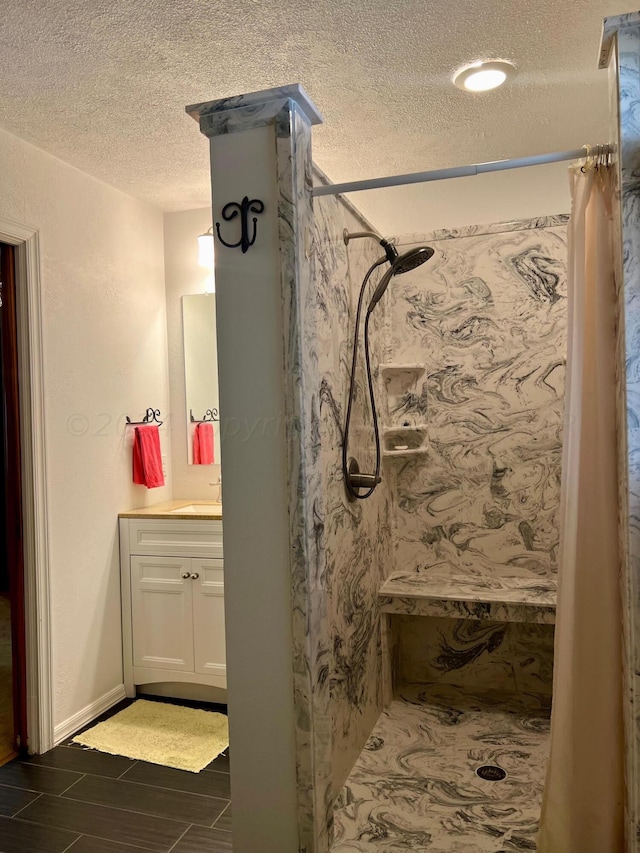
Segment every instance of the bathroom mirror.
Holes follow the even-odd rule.
[[[194,436],[199,422],[211,423],[211,412],[217,420],[219,416],[215,293],[182,296],[186,402],[188,458],[189,464],[220,464],[220,444],[219,421],[213,421],[213,463],[208,461],[211,455],[203,453],[202,458],[203,462],[198,462],[198,447],[194,458]],[[197,443],[200,448],[199,437]]]

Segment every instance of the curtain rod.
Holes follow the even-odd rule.
[[[519,158],[494,161],[459,167],[421,172],[336,184],[314,186],[311,193],[315,197],[375,189],[463,177],[473,176],[481,174],[578,159],[583,159],[588,155],[584,146],[577,149]],[[603,154],[610,153],[610,146],[595,146],[590,149],[593,157],[598,150]]]

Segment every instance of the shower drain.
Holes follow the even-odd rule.
[[[476,775],[480,777],[481,779],[489,781],[500,781],[505,779],[507,775],[506,771],[499,767],[494,765],[484,765],[476,769]]]

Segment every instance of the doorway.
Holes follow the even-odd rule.
[[[0,242],[0,529],[0,764],[12,758],[27,745],[26,717],[26,673],[22,494],[18,357],[18,331],[16,301],[15,248]]]

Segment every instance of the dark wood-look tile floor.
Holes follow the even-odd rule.
[[[230,785],[228,753],[220,756],[199,775],[83,749],[68,742],[43,755],[15,761],[0,767],[0,853],[142,853],[231,853]]]

